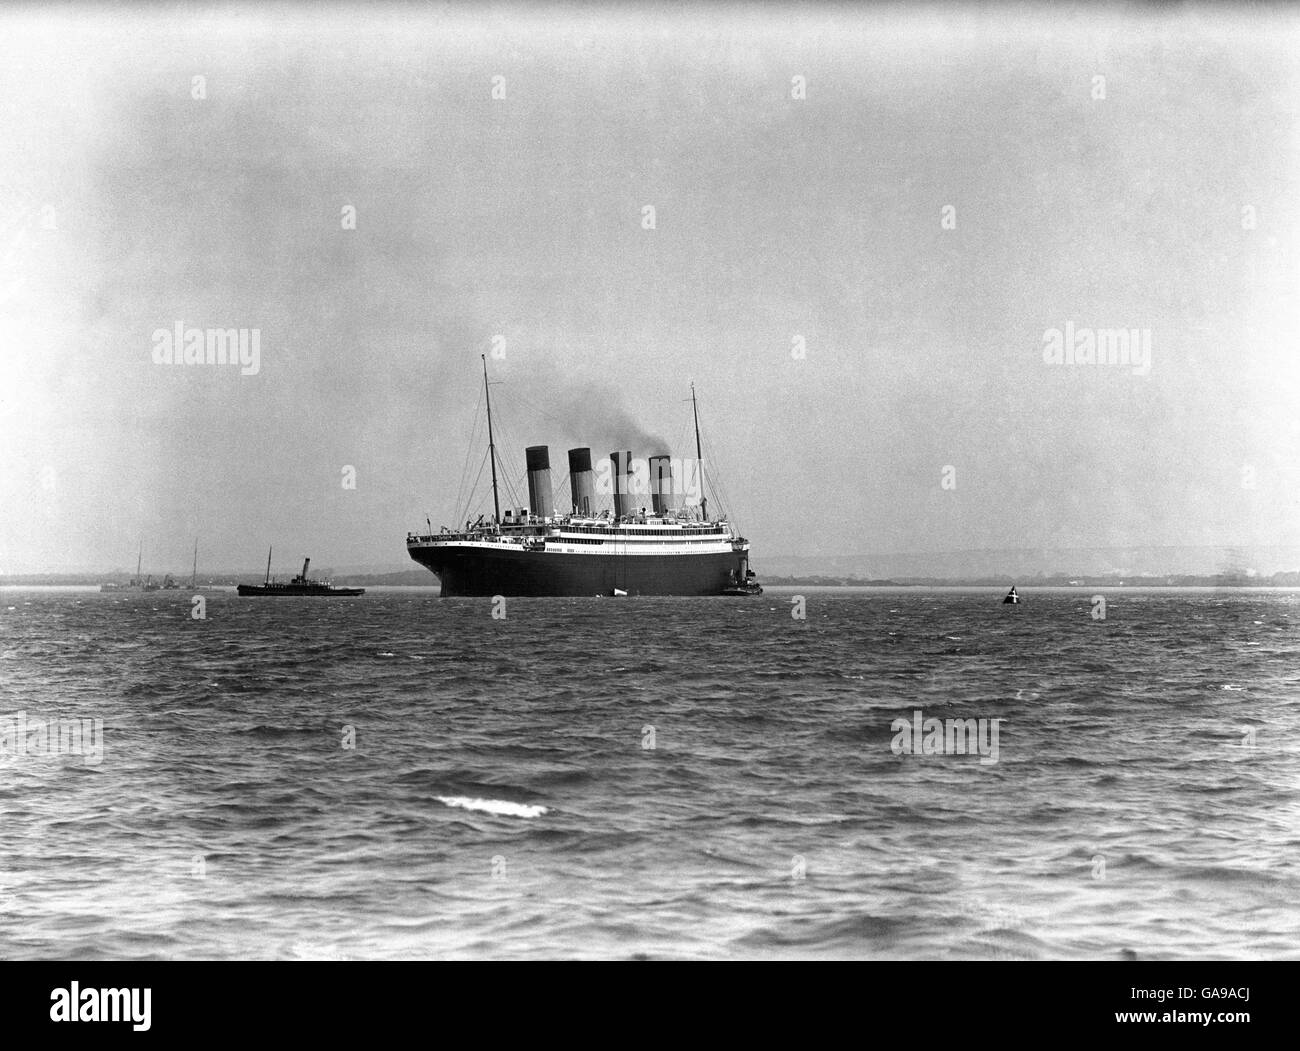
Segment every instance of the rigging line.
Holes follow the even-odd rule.
[[[701,453],[700,476],[702,491],[704,495],[712,494],[715,506],[711,508],[710,519],[719,519],[725,516],[729,502],[726,494],[718,483],[717,471],[710,470],[709,465],[715,463],[712,444],[701,436],[700,442]],[[701,435],[705,428],[701,423]]]
[[[565,473],[558,486],[559,491],[563,494],[566,490],[566,484],[569,479],[569,471],[566,469]],[[555,491],[557,487],[552,486],[552,504],[555,505]],[[567,502],[572,503],[571,493]],[[555,513],[560,514],[565,512],[558,511]]]
[[[500,406],[502,402],[502,395],[498,391],[498,401],[499,411],[494,414],[495,452],[498,486],[513,507],[513,494],[510,490],[510,478],[517,472],[509,452],[513,445],[513,441],[509,435],[509,429],[501,420]]]
[[[505,451],[498,445],[497,456],[504,469],[503,473],[506,486],[511,489],[511,495],[514,501],[513,506],[517,508],[523,506],[519,501],[519,492],[524,490],[516,490],[511,487],[511,479],[526,479],[526,471],[521,470],[519,462],[511,452]],[[505,449],[510,450],[514,445],[508,445]]]
[[[516,509],[526,506],[522,501],[520,495],[520,489],[516,489],[512,484],[508,475],[503,475],[501,479],[502,483],[506,489],[510,500],[509,509]]]
[[[526,491],[527,471],[521,467],[521,462],[517,457],[516,450],[525,447],[515,439],[512,426],[498,421],[495,426],[502,441],[497,444],[497,458],[503,469],[501,481],[514,508],[526,506],[522,496]],[[518,392],[503,385],[503,389],[498,395],[499,403],[503,404],[508,415],[523,416],[520,412],[510,413],[510,409],[522,403],[528,406],[539,414],[562,424],[567,422],[546,412]],[[528,510],[535,512],[535,507]],[[512,479],[518,480],[512,484]]]
[[[516,389],[508,389],[499,394],[499,399],[507,408],[521,406],[525,406],[538,415],[559,425],[564,434],[568,434],[572,425],[572,420],[559,417],[544,409],[534,401],[526,397]],[[526,480],[526,471],[520,471],[519,462],[511,450],[524,447],[513,439],[511,430],[507,426],[498,424],[497,428],[502,434],[503,442],[498,444],[498,459],[504,463],[507,475],[513,475]],[[526,415],[520,412],[515,412],[516,417]],[[520,506],[516,495],[516,506]],[[522,481],[520,492],[524,491]],[[567,471],[563,479],[568,478]],[[610,500],[603,503],[610,504]]]
[[[462,496],[468,504],[469,497],[465,495],[465,489],[472,452],[483,402],[483,393],[480,389],[476,402],[469,440],[467,444],[465,461],[453,509],[459,512],[462,507]]]
[[[484,475],[484,469],[487,465],[487,458],[490,454],[484,449],[484,458],[478,461],[478,472],[474,479],[474,483],[465,499],[464,506],[456,505],[456,523],[459,524],[461,512],[466,515],[473,515],[473,509],[474,493],[478,493],[478,485]]]
[[[512,508],[520,507],[518,491],[512,481],[524,476],[514,455],[511,451],[515,445],[508,429],[497,427],[503,441],[497,444],[497,460],[501,468],[499,480],[506,490]]]
[[[472,507],[473,498],[483,474],[484,467],[486,466],[489,453],[486,449],[473,485],[466,499],[463,511],[467,516],[472,517],[473,512]],[[458,526],[460,519],[461,508],[458,505],[457,509],[458,513],[455,522]]]
[[[687,449],[689,422],[684,420],[679,427],[676,440],[669,450],[670,455],[674,455],[681,460],[690,459],[689,455],[682,450]],[[672,482],[676,489],[684,486],[689,469],[682,463],[681,477],[674,475]],[[685,500],[684,495],[681,499],[680,510],[685,511]]]
[[[719,508],[719,513],[724,514],[730,506],[730,501],[717,460],[713,444],[706,440],[702,440],[702,444],[705,454],[705,463],[713,465],[713,470],[705,470],[707,486],[713,491],[723,506]]]
[[[471,490],[469,490],[469,468],[473,467],[473,450],[477,449],[480,436],[478,429],[484,425],[484,418],[482,418],[482,394],[480,394],[474,412],[473,424],[469,433],[469,441],[465,450],[465,461],[464,472],[461,476],[460,485],[456,493],[456,510],[460,510],[471,497]],[[484,455],[487,455],[486,439],[484,437]]]
[[[687,439],[688,424],[683,422],[677,431],[676,440],[669,450],[670,454],[674,453],[679,456],[683,455],[680,450],[685,446]]]
[[[512,479],[517,479],[524,476],[520,470],[518,463],[512,455],[503,454],[502,450],[498,447],[498,459],[502,466],[501,479],[502,483],[506,488],[511,498],[511,506],[517,508],[521,506],[518,501],[518,491],[512,483]]]
[[[520,461],[516,458],[516,454],[512,451],[514,447],[513,443],[504,454],[499,449],[498,456],[508,469],[507,473],[512,477],[519,477],[522,473],[520,465]]]
[[[739,526],[736,519],[740,509],[732,502],[730,493],[720,473],[710,480],[723,504],[723,509],[729,516],[729,520],[739,531]],[[709,456],[713,463],[717,463],[711,444]]]
[[[538,415],[559,425],[566,430],[571,426],[572,421],[555,415],[547,411],[536,403],[516,392],[511,392],[511,398],[526,406]]]

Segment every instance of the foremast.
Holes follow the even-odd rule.
[[[494,505],[494,524],[499,526],[501,521],[495,458],[495,449],[493,433],[489,385],[485,355],[481,355],[483,366],[485,395],[487,415],[489,442],[489,453]]]

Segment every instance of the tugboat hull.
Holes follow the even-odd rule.
[[[364,595],[364,588],[354,588],[336,587],[330,584],[314,580],[308,576],[309,558],[304,560],[302,572],[287,582],[275,582],[270,580],[270,552],[268,552],[267,579],[263,585],[237,585],[237,594],[243,597],[344,597]]]
[[[350,588],[326,586],[319,587],[287,585],[237,585],[237,593],[244,597],[298,597],[305,596],[328,597],[350,597],[364,594],[365,588]]]

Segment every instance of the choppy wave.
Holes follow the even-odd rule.
[[[803,623],[783,603],[695,600],[531,600],[504,622],[490,617],[490,603],[392,591],[343,602],[250,602],[212,592],[205,622],[188,618],[188,597],[29,593],[0,608],[0,717],[103,719],[103,757],[5,755],[0,798],[0,942],[6,956],[63,958],[782,957],[1180,959],[1297,957],[1300,891],[1296,593],[1117,594],[1100,623],[1072,592],[1041,592],[1006,616],[1000,594],[918,592],[811,592]],[[998,757],[895,752],[895,720],[999,720]]]

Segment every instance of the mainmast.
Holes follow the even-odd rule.
[[[692,382],[691,386],[697,456],[697,467],[699,474],[701,493],[701,519],[707,523],[707,499],[704,493],[704,476],[697,407],[694,384]]]
[[[481,355],[483,363],[485,392],[489,437],[489,448],[494,504],[494,524],[499,524],[500,518],[497,479],[495,467],[495,453],[490,402],[490,395],[485,355]]]

